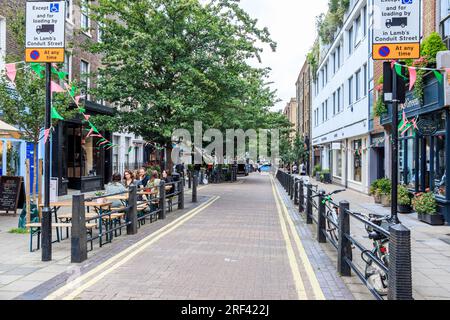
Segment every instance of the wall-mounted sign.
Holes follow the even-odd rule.
[[[431,136],[435,134],[438,130],[438,123],[434,121],[427,119],[422,119],[417,123],[419,134],[423,136]]]
[[[373,52],[373,60],[380,60],[403,59],[416,59],[420,58],[420,45],[421,25],[420,21],[421,9],[421,4],[420,0],[374,0]]]
[[[65,34],[65,1],[39,2],[34,2],[28,1],[26,5],[26,43],[25,58],[26,62],[46,62],[50,63],[55,62],[64,62]]]

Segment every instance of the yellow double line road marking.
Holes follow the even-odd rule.
[[[288,225],[293,239],[303,266],[305,270],[312,288],[314,295],[317,300],[325,300],[325,297],[316,276],[299,236],[290,216],[286,206],[283,201],[278,189],[275,184],[273,176],[271,178],[272,188],[278,211],[283,234],[287,248],[289,261],[294,278],[299,298],[301,300],[307,299],[306,293],[299,269],[299,266],[293,250],[293,246],[285,225]]]
[[[107,275],[126,263],[138,254],[156,242],[188,221],[210,206],[221,197],[216,196],[207,201],[206,203],[197,208],[196,208],[152,234],[143,239],[115,256],[106,261],[80,277],[62,287],[45,298],[45,300],[53,300],[57,299],[70,300],[75,299],[78,295],[98,282]],[[92,277],[89,281],[88,279]]]

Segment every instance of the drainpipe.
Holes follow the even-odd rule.
[[[346,141],[345,164],[345,187],[347,190],[348,186],[348,172],[349,162],[348,145],[348,138],[344,141]]]

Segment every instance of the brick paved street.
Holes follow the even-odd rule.
[[[62,287],[48,298],[65,299],[259,299],[353,299],[352,295],[341,280],[335,275],[334,264],[317,246],[311,246],[310,233],[301,232],[301,241],[292,232],[295,228],[292,222],[288,223],[286,213],[280,198],[274,196],[274,189],[270,176],[255,174],[234,184],[210,185],[206,190],[211,200],[199,211],[187,214],[183,220],[157,236],[152,235],[142,241],[140,246],[112,262],[107,262],[83,277],[78,285]]]

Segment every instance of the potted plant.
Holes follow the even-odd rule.
[[[313,172],[313,176],[315,176],[316,180],[319,181],[320,181],[320,174],[322,170],[321,165],[319,164],[315,166],[314,167]]]
[[[379,179],[377,179],[371,184],[369,192],[370,192],[370,195],[372,195],[376,204],[380,204],[382,203],[381,198],[381,190],[379,187]]]
[[[435,197],[433,193],[429,192],[425,193],[417,194],[413,201],[413,205],[415,210],[418,214],[419,220],[428,224],[433,225],[444,225],[445,223],[443,216],[438,213],[437,202]]]
[[[329,169],[326,169],[322,171],[321,174],[320,179],[321,177],[321,182],[328,183],[332,183],[331,178],[331,174]]]
[[[408,214],[412,212],[412,205],[411,207],[412,201],[412,196],[408,189],[404,186],[399,184],[398,189],[398,211],[399,213]]]
[[[389,179],[385,178],[379,180],[378,185],[379,190],[381,197],[381,202],[384,207],[388,207],[391,206],[391,182]]]

